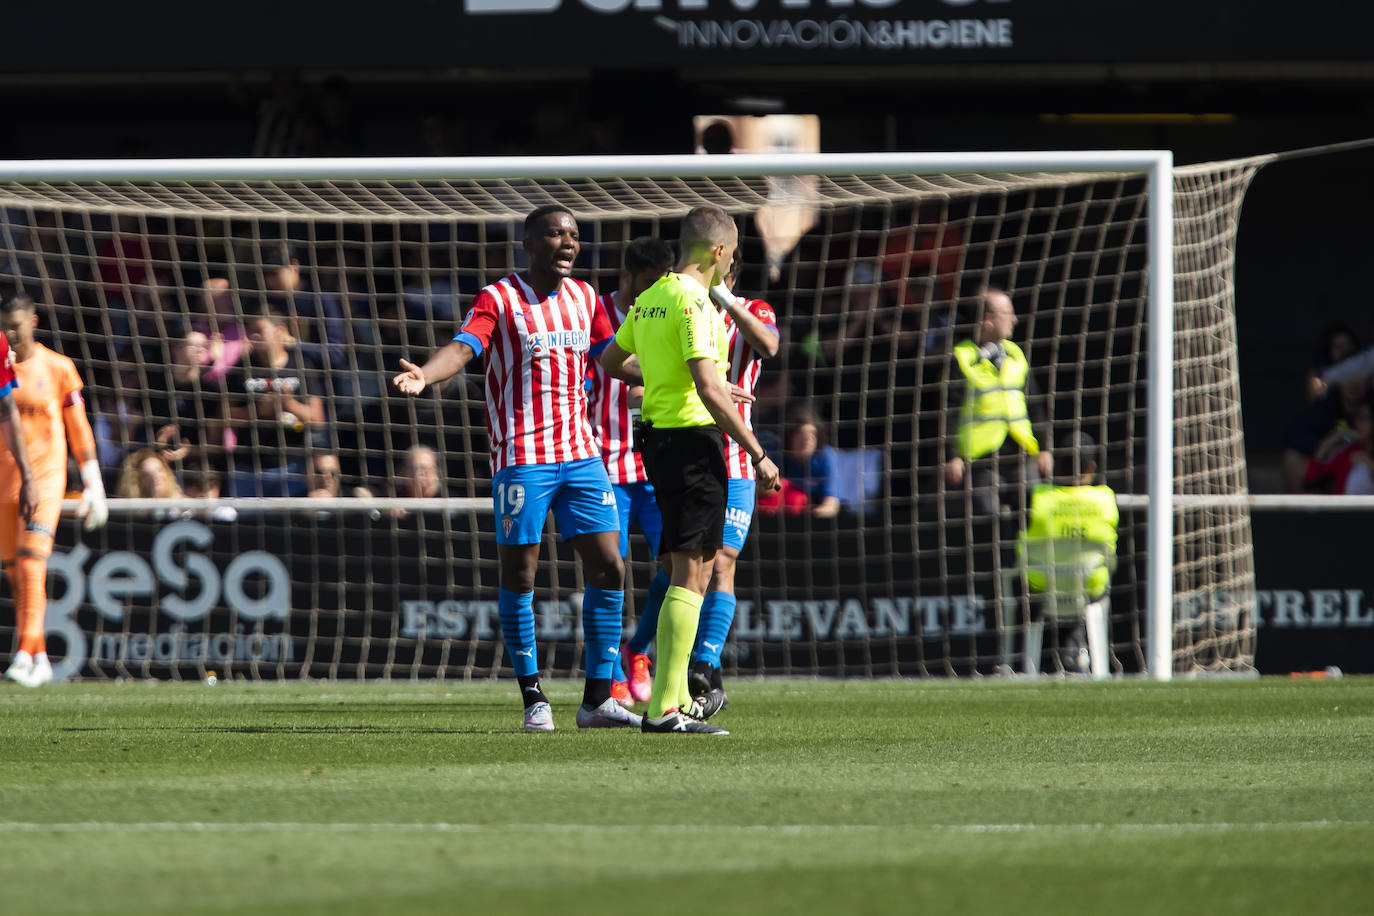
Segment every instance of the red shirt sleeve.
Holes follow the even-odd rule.
[[[482,289],[475,298],[458,332],[453,339],[477,345],[473,348],[478,355],[488,346],[495,328],[500,318],[500,305],[495,296],[488,289]]]
[[[748,306],[748,310],[764,324],[776,331],[777,329],[777,322],[775,312],[772,306],[767,301],[754,299],[749,301]]]
[[[605,344],[614,337],[615,333],[604,305],[602,297],[597,296],[593,298],[593,305],[590,330],[590,344],[593,355],[597,354],[603,349]]]

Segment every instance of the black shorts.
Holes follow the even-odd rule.
[[[724,457],[724,436],[716,426],[672,428],[649,427],[645,432],[641,453],[662,517],[663,524],[659,554],[675,552],[710,552],[722,547],[725,514],[728,491],[728,474]]]

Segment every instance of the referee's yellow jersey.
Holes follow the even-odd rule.
[[[714,360],[721,378],[726,379],[729,359],[727,333],[722,316],[710,299],[708,291],[695,280],[677,273],[668,273],[640,296],[615,335],[616,344],[624,350],[637,356],[646,385],[641,415],[656,427],[675,428],[709,426],[715,422],[698,395],[687,362],[692,359],[705,358]]]

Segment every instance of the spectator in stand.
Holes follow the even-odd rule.
[[[99,274],[106,301],[108,326],[102,330],[114,338],[113,345],[117,352],[124,352],[134,345],[132,338],[138,328],[131,312],[149,307],[150,301],[155,301],[157,286],[169,284],[169,276],[165,268],[157,265],[167,263],[167,254],[161,245],[152,243],[139,218],[131,215],[118,215],[110,236],[102,244],[97,260]]]
[[[202,381],[208,384],[220,382],[232,368],[239,363],[246,345],[246,333],[227,278],[210,278],[202,286],[202,315],[193,323],[193,329],[205,337],[206,349],[200,357],[206,367]]]
[[[182,487],[184,496],[189,499],[201,499],[210,500],[219,499],[221,495],[222,475],[212,465],[204,455],[196,455],[184,461],[181,471]],[[238,519],[238,511],[231,506],[219,506],[209,509],[189,510],[182,515],[188,518],[200,518],[215,522],[232,523]]]
[[[956,283],[964,256],[965,240],[964,232],[958,224],[950,222],[943,204],[927,203],[920,206],[909,228],[893,231],[883,252],[882,269],[885,277],[898,283],[898,304],[904,307],[922,307],[927,302],[953,301],[958,293]]]
[[[840,508],[835,451],[829,444],[819,417],[811,408],[803,406],[795,409],[788,424],[781,473],[791,486],[806,494],[806,509],[815,517],[832,518],[838,514]]]
[[[441,498],[447,495],[436,452],[427,445],[416,445],[408,449],[396,470],[396,475],[391,488],[392,496],[400,498]],[[392,516],[399,520],[408,516],[407,509],[392,509]]]
[[[177,482],[175,474],[169,462],[158,449],[144,448],[129,455],[122,465],[115,493],[120,498],[182,498],[184,494]],[[170,518],[174,516],[173,512],[160,510],[154,515],[158,518]]]
[[[1343,491],[1344,495],[1374,495],[1374,403],[1367,399],[1357,411],[1355,427],[1359,438],[1359,448],[1352,454],[1350,470],[1346,477]]]
[[[312,498],[338,498],[341,494],[342,473],[338,457],[333,453],[326,451],[322,452],[312,452],[309,462],[308,496]]]
[[[299,496],[308,492],[307,467],[314,445],[312,434],[323,429],[326,418],[319,370],[308,363],[280,315],[268,311],[249,322],[247,359],[227,376],[225,384],[224,422],[234,444],[230,459],[229,496]]]
[[[205,445],[203,381],[210,358],[210,339],[201,331],[190,328],[173,341],[170,348],[171,362],[164,370],[149,366],[144,385],[144,409],[145,441],[170,449],[183,449],[181,454],[168,457],[173,461],[180,460],[186,447]]]
[[[446,495],[443,479],[440,473],[436,451],[425,445],[416,445],[408,449],[398,469],[394,489],[394,496],[405,498],[440,498]]]
[[[1351,492],[1349,479],[1357,467],[1363,468],[1356,484],[1356,492],[1362,491],[1368,471],[1371,453],[1369,438],[1371,429],[1370,418],[1370,401],[1366,390],[1364,396],[1350,411],[1350,421],[1340,420],[1334,429],[1323,438],[1307,465],[1304,482],[1306,490],[1331,494],[1343,494]],[[1356,387],[1361,383],[1344,383],[1343,387],[1347,386]]]
[[[1282,467],[1285,487],[1288,492],[1304,492],[1308,487],[1308,471],[1313,459],[1321,452],[1324,460],[1329,460],[1338,450],[1338,440],[1353,441],[1356,413],[1368,397],[1368,383],[1359,372],[1351,372],[1348,379],[1343,368],[1363,358],[1363,354],[1359,354],[1323,374],[1323,380],[1330,380],[1333,372],[1340,371],[1340,377],[1345,379],[1330,386],[1319,400],[1307,406],[1286,428],[1283,439]]]
[[[262,248],[261,261],[267,306],[275,312],[288,318],[301,353],[314,364],[326,370],[347,370],[347,325],[339,298],[332,293],[313,289],[303,279],[301,265],[285,244],[273,243]]]
[[[1325,395],[1327,386],[1322,377],[1326,371],[1340,364],[1360,350],[1358,338],[1352,329],[1342,324],[1331,324],[1323,330],[1320,343],[1313,357],[1312,364],[1307,373],[1305,392],[1308,403],[1313,403]]]
[[[167,261],[167,255],[161,245],[151,243],[137,216],[118,215],[111,234],[103,243],[98,256],[99,272],[107,302],[111,306],[118,304],[126,308],[134,307],[153,285],[166,284],[168,277],[165,267],[157,266]]]

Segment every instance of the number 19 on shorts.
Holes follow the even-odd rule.
[[[525,487],[517,483],[502,483],[496,487],[497,514],[515,516],[519,514],[525,503]]]

